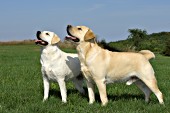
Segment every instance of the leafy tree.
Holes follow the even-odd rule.
[[[170,56],[170,38],[166,43],[166,47],[164,53],[166,56]]]
[[[147,37],[147,31],[146,30],[136,29],[130,29],[128,30],[130,34],[128,37],[128,39],[129,39],[133,41],[133,45],[139,49],[140,49],[140,42]]]

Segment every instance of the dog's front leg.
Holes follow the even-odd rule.
[[[50,84],[48,78],[44,75],[43,76],[44,91],[44,95],[43,102],[48,99],[49,91],[49,86]]]
[[[106,83],[105,85],[104,80],[100,79],[102,80],[95,80],[97,86],[100,94],[100,98],[102,102],[102,105],[105,106],[108,102],[108,100],[106,90]]]
[[[67,101],[67,96],[66,92],[67,94],[66,87],[66,86],[64,78],[60,78],[58,81],[58,82],[60,89],[62,100],[62,102],[66,103]]]
[[[89,104],[93,104],[93,103],[95,100],[94,87],[93,80],[91,78],[91,74],[87,67],[85,65],[81,64],[81,70],[83,74],[86,79],[86,82],[88,90],[89,102]]]
[[[87,86],[88,90],[89,102],[89,104],[93,104],[93,103],[95,100],[94,87],[94,85],[91,81],[87,80],[86,81]]]

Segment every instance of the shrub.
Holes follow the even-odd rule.
[[[163,51],[164,55],[169,56],[170,56],[170,41],[169,39],[166,43],[166,47],[164,53]]]

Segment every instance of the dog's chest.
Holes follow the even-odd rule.
[[[68,67],[65,60],[65,56],[62,55],[62,54],[55,52],[42,51],[41,58],[40,63],[41,61],[42,69],[41,67],[42,72],[46,74],[50,80],[55,80],[59,77],[63,77],[70,74],[71,72],[68,68]]]
[[[78,55],[79,59],[81,63],[82,64],[86,65],[85,61],[86,59],[86,55],[85,57],[86,52],[83,48],[82,50],[83,47],[79,46],[77,47]]]
[[[83,47],[79,46],[77,47],[79,58],[82,64],[83,62],[84,65],[88,65],[86,66],[93,64],[91,63],[95,63],[93,62],[96,58],[96,56],[97,58],[100,52],[100,50],[93,49],[92,51],[92,49],[90,50],[83,49]]]
[[[54,67],[53,66],[58,64],[59,63],[55,64],[57,59],[58,59],[58,63],[60,61],[61,57],[61,55],[59,54],[56,53],[58,52],[49,52],[45,50],[43,50],[41,56],[41,62],[42,66],[50,67]]]
[[[73,73],[72,72],[65,63],[64,63],[60,61],[57,62],[57,60],[55,61],[47,61],[43,60],[45,61],[42,63],[41,71],[44,73],[45,73],[49,80],[55,81],[60,78],[65,78],[66,80],[71,78],[73,77]]]

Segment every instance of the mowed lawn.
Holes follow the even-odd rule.
[[[155,71],[157,80],[158,81],[158,85],[164,96],[165,106],[159,104],[158,100],[154,94],[152,94],[149,103],[145,103],[144,99],[144,95],[135,85],[127,86],[123,83],[119,83],[111,84],[107,85],[107,91],[109,102],[107,106],[103,107],[102,108],[101,104],[97,87],[95,92],[96,96],[96,102],[92,105],[88,105],[88,100],[86,84],[83,85],[86,90],[86,95],[82,96],[73,86],[72,82],[67,82],[67,87],[68,99],[67,97],[68,102],[65,104],[62,103],[59,89],[58,84],[54,83],[51,84],[50,93],[50,97],[46,102],[42,103],[43,95],[43,86],[41,73],[40,68],[41,68],[40,61],[40,47],[35,45],[10,45],[6,46],[0,46],[0,113],[115,113],[161,113],[170,113],[170,57],[162,56],[158,54],[155,59],[151,61]],[[70,51],[75,52],[75,50],[64,50],[68,52]]]

